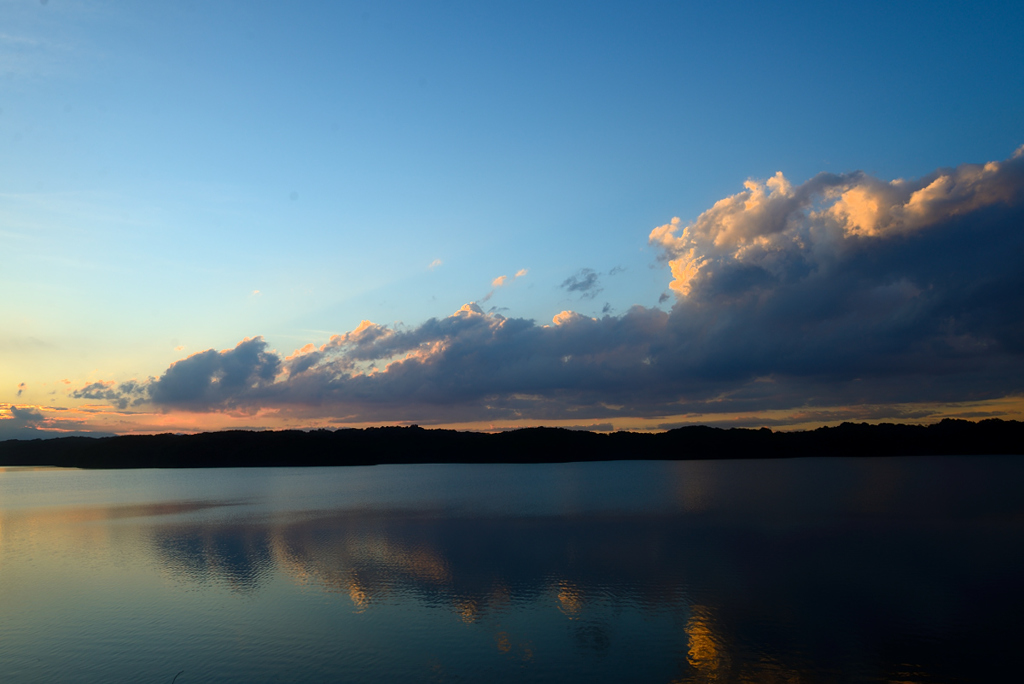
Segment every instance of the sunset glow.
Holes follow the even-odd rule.
[[[1019,39],[1020,7],[950,8],[926,13],[885,6],[885,22],[860,7],[696,8],[670,4],[628,8],[496,6],[436,12],[417,4],[252,8],[232,3],[193,9],[116,2],[84,5],[56,1],[5,4],[0,35],[0,238],[4,297],[0,330],[0,439],[44,436],[419,424],[485,431],[540,425],[596,430],[663,430],[686,424],[802,429],[847,421],[929,423],[948,417],[1024,419],[1024,126],[1024,45]],[[941,71],[925,55],[957,54]],[[770,57],[769,74],[756,77],[749,67]]]

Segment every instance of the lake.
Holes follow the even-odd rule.
[[[0,469],[0,682],[194,682],[962,682],[994,680],[1017,667],[1024,609],[1024,459],[1017,457],[915,457],[659,462],[645,461],[530,465],[398,465],[363,467],[146,470]]]

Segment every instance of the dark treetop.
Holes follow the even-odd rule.
[[[230,431],[183,435],[168,434],[0,441],[0,466],[41,465],[93,468],[148,468],[364,465],[391,463],[522,463],[644,459],[659,460],[861,456],[1024,454],[1024,422],[988,419],[980,422],[947,419],[929,426],[851,423],[800,432],[774,432],[768,429],[724,429],[692,425],[660,433],[617,432],[608,434],[543,427],[514,430],[494,434],[408,427],[298,431]]]

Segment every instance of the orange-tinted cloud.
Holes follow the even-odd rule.
[[[519,269],[513,276],[501,275],[492,280],[492,290],[480,300],[481,304],[490,300],[494,295],[496,290],[505,286],[515,280],[528,274],[528,269]]]
[[[780,172],[763,182],[747,180],[744,191],[721,200],[685,227],[678,218],[651,231],[649,241],[661,248],[674,276],[669,287],[682,297],[689,295],[697,281],[733,264],[751,265],[778,276],[796,254],[824,263],[839,257],[843,250],[856,248],[856,239],[887,239],[930,228],[986,208],[1016,206],[1021,200],[1023,146],[1007,161],[982,164],[965,164],[952,169],[942,169],[917,180],[882,181],[859,172],[840,175],[822,173],[796,188]]]

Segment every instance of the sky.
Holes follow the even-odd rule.
[[[945,417],[1024,419],[1024,20],[1022,3],[902,3],[168,2],[0,0],[0,437],[408,424],[488,430],[531,425],[656,430],[688,424],[799,429],[847,421],[933,422]]]

